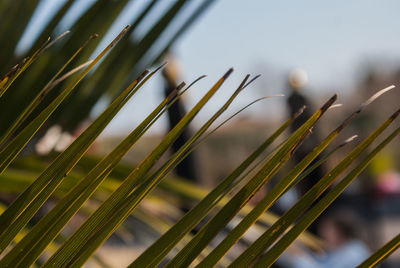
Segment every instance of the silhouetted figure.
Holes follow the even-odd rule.
[[[296,131],[300,127],[311,117],[314,110],[307,99],[300,91],[303,90],[307,82],[307,74],[302,70],[293,70],[289,76],[288,83],[291,92],[287,100],[287,104],[291,115],[295,114],[298,110],[304,106],[306,106],[306,108],[300,116],[292,123],[291,128],[292,133]],[[320,141],[318,135],[314,127],[313,131],[296,150],[292,157],[296,164],[303,160],[313,149]],[[300,194],[303,195],[324,176],[324,171],[322,166],[319,166],[306,177],[298,184],[298,189]],[[316,222],[310,226],[309,231],[316,233],[316,226],[317,222]],[[317,156],[314,161],[310,165],[310,166],[321,158]]]
[[[287,104],[291,115],[295,114],[298,110],[304,106],[307,107],[301,115],[292,123],[291,128],[291,132],[294,132],[308,120],[314,111],[306,97],[299,92],[303,90],[307,82],[307,75],[304,71],[300,70],[293,70],[289,76],[288,82],[291,93],[287,100]],[[299,148],[294,152],[293,158],[297,164],[298,163],[305,158],[307,154],[313,150],[313,148],[319,144],[318,134],[314,128],[312,134],[307,137]],[[324,174],[322,167],[318,167],[299,184],[301,194],[303,194],[309,190]],[[318,161],[319,157],[317,157],[314,161]]]
[[[191,153],[176,167],[175,171],[177,175],[188,180],[192,182],[199,182],[199,177],[196,168],[196,163],[195,158],[193,153]],[[178,79],[177,68],[174,66],[173,61],[169,60],[169,62],[166,66],[163,72],[163,75],[165,79],[165,96],[168,96],[172,90],[176,88]],[[186,112],[183,104],[181,99],[178,99],[168,110],[169,131],[184,117]],[[182,133],[172,145],[172,149],[174,153],[178,151],[181,146],[189,139],[191,135],[190,131],[187,126]]]
[[[304,106],[308,107],[303,111],[303,113],[299,115],[295,121],[291,124],[290,129],[291,127],[291,132],[293,132],[299,128],[302,124],[306,122],[311,115],[311,110],[310,105],[307,100],[303,95],[299,93],[298,89],[291,88],[291,93],[288,98],[287,100],[288,106],[290,110],[290,115],[293,115],[298,111]]]

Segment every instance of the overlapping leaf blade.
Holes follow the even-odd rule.
[[[249,75],[246,77],[238,88],[227,101],[185,144],[181,146],[179,150],[160,168],[141,184],[124,200],[115,207],[115,211],[104,221],[102,226],[98,230],[98,232],[93,234],[86,244],[73,260],[68,265],[82,265],[84,262],[105,239],[111,234],[148,194],[152,191],[171,170],[175,168],[193,143],[197,141],[202,135],[211,125],[229,106],[237,96],[244,88]]]
[[[97,35],[92,35],[89,40],[84,43],[74,54],[59,70],[39,93],[33,100],[29,105],[14,122],[0,139],[0,147],[12,136],[33,111],[54,86],[55,81],[64,70],[73,60],[83,49],[88,43],[92,39],[97,37]],[[70,74],[66,74],[66,75],[70,76]],[[75,71],[71,73],[73,74],[75,72]],[[58,79],[63,79],[62,77]],[[91,63],[89,60],[89,64]]]
[[[250,155],[228,176],[214,189],[183,217],[167,232],[154,243],[131,264],[130,267],[137,267],[156,266],[188,232],[196,226],[218,202],[218,200],[228,192],[230,187],[238,178],[268,147],[290,124],[296,117],[289,119],[269,137]]]
[[[11,263],[14,267],[18,262],[23,266],[30,265],[39,255],[46,246],[59,232],[62,228],[79,209],[82,205],[93,193],[104,179],[112,170],[119,161],[154,122],[161,116],[163,108],[177,96],[177,91],[185,84],[182,84],[179,88],[171,93],[165,100],[160,103],[158,107],[127,137],[109,154],[92,169],[53,209],[33,228],[31,233],[23,239],[23,241],[17,245],[0,261],[0,265],[5,265]],[[158,70],[151,72],[141,84],[143,84]],[[22,259],[25,255],[26,260]]]
[[[205,95],[182,119],[166,136],[160,143],[142,162],[124,181],[121,185],[88,219],[60,248],[58,252],[51,257],[46,264],[48,266],[59,265],[63,265],[69,262],[74,255],[80,250],[81,245],[85,243],[86,239],[92,234],[93,230],[97,230],[96,226],[101,225],[103,221],[107,218],[108,214],[114,210],[115,206],[123,200],[135,187],[139,181],[139,180],[144,178],[150,169],[167,149],[181,133],[184,127],[188,125],[200,110],[216,92],[234,69],[230,69]]]
[[[274,263],[286,248],[312,223],[346,188],[367,166],[376,155],[379,152],[400,133],[400,127],[399,127],[381,143],[360,163],[343,179],[316,204],[307,214],[272,247],[258,262],[255,267],[268,267]]]
[[[335,129],[317,146],[295,167],[290,171],[288,175],[283,178],[255,207],[218,245],[199,265],[198,267],[209,267],[215,265],[240,238],[266,210],[270,208],[275,201],[283,194],[297,183],[299,180],[295,181],[297,178],[311,163],[339,134],[362,110],[366,105],[362,103],[361,107],[354,112],[347,118]],[[386,88],[379,92],[384,92],[388,89]],[[366,103],[371,103],[368,99]],[[305,174],[301,177],[304,178]]]
[[[7,245],[11,242],[12,238],[29,220],[56,188],[63,178],[86,151],[94,140],[128,100],[131,92],[139,82],[135,80],[120,97],[116,99],[112,105],[94,122],[88,128],[71,146],[52,163],[26,191],[25,190],[0,217],[1,228],[0,229],[1,233],[0,250],[3,251]],[[17,145],[27,143],[26,136],[32,135],[43,122],[42,119],[46,119],[57,106],[83,77],[106,52],[114,45],[127,29],[126,27],[116,38],[81,74],[71,85],[64,90],[63,94],[60,95],[49,108],[45,110],[25,129],[13,140]],[[15,153],[22,149],[11,142],[0,154],[8,152],[8,148]],[[8,158],[10,161],[3,166],[5,167],[12,160]],[[14,221],[19,217],[18,222]]]

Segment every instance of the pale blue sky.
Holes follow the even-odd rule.
[[[188,82],[201,74],[207,74],[208,78],[188,93],[187,100],[191,106],[229,67],[234,66],[235,71],[222,90],[210,104],[202,115],[208,115],[226,98],[228,92],[232,92],[246,73],[256,74],[260,73],[264,76],[238,99],[233,107],[237,109],[258,96],[285,92],[282,81],[289,69],[296,67],[304,68],[309,74],[309,92],[317,95],[326,96],[336,91],[344,94],[349,90],[365,64],[370,61],[378,60],[390,64],[397,64],[400,60],[400,1],[392,0],[357,0],[325,1],[317,0],[295,1],[282,0],[278,1],[255,0],[251,1],[229,0],[218,0],[207,12],[176,44],[173,50],[179,60],[183,73],[183,79]],[[139,103],[131,102],[111,125],[106,133],[124,132],[128,130],[127,126],[134,126],[148,112],[152,104],[156,104],[162,91],[161,80],[156,78],[137,97]],[[272,105],[270,111],[283,115],[284,111],[282,108],[284,99],[264,102],[261,106]],[[112,28],[115,32],[127,22],[122,19]],[[132,4],[126,13],[137,12],[136,4]],[[253,114],[258,113],[261,107],[254,107]],[[47,0],[46,6],[53,4],[55,0]],[[163,124],[159,124],[158,129],[162,129]],[[161,4],[170,2],[165,0]]]

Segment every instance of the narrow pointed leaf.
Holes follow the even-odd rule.
[[[87,44],[90,40],[97,37],[97,35],[92,35],[74,54],[59,70],[46,85],[29,105],[22,113],[13,123],[6,132],[0,139],[0,147],[10,138],[33,111],[40,103],[43,99],[55,85],[53,83],[55,80],[73,60],[82,50]]]
[[[101,52],[85,70],[64,89],[49,105],[23,130],[7,145],[0,153],[0,175],[23,148],[42,125],[63,101],[72,91],[76,86],[83,78],[96,64],[116,43],[123,35],[129,27],[126,27],[105,49]]]

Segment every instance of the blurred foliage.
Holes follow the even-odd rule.
[[[134,77],[146,66],[150,66],[161,59],[174,43],[207,9],[215,1],[205,0],[199,2],[183,0],[165,2],[152,0],[143,2],[142,6],[135,6],[140,12],[132,12],[135,16],[130,15],[132,26],[123,39],[115,48],[89,75],[90,79],[84,79],[65,102],[46,125],[48,127],[56,123],[62,126],[65,131],[73,132],[88,117],[90,112],[99,99],[105,96],[109,99],[119,94],[130,80]],[[89,6],[79,16],[70,28],[71,33],[55,44],[30,67],[29,73],[23,75],[13,86],[13,90],[7,91],[5,98],[0,99],[0,114],[8,114],[0,118],[0,134],[4,134],[5,130],[15,121],[18,115],[31,101],[35,97],[54,74],[52,70],[57,70],[93,33],[97,33],[100,37],[91,41],[84,50],[69,66],[77,66],[85,62],[90,55],[94,52],[112,25],[126,9],[131,1],[125,0],[100,0],[85,3]],[[23,60],[16,50],[17,46],[31,20],[32,15],[40,4],[39,0],[6,0],[1,2],[0,15],[0,42],[2,46],[0,53],[0,74],[5,74],[13,66]],[[83,9],[82,1],[68,0],[62,2],[59,9],[52,14],[47,14],[52,17],[42,28],[34,41],[28,49],[27,55],[32,55],[49,36],[53,37],[60,34],[61,23],[77,3]],[[58,95],[66,81],[55,87],[35,110],[31,117],[36,115]],[[136,33],[139,27],[144,33]],[[43,127],[42,134],[47,129]]]

